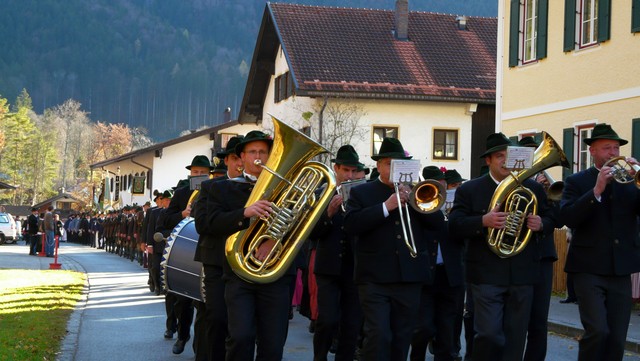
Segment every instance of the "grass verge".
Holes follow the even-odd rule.
[[[86,274],[71,271],[55,270],[16,270],[0,269],[0,360],[33,360],[44,361],[55,360],[56,354],[59,350],[61,342],[66,334],[66,324],[77,302],[81,298],[81,294],[86,278]]]

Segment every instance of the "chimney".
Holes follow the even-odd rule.
[[[456,20],[458,29],[461,30],[467,30],[467,22],[468,18],[465,16],[459,16],[454,20]]]
[[[231,109],[230,107],[226,107],[223,114],[223,122],[225,123],[230,121],[231,119]]]
[[[408,25],[409,19],[408,0],[396,0],[395,15],[395,35],[396,39],[401,40],[408,40]]]

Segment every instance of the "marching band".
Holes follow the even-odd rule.
[[[417,190],[394,182],[393,161],[411,159],[398,139],[385,138],[374,157],[378,178],[364,179],[364,166],[352,145],[342,145],[331,160],[332,169],[307,160],[325,149],[294,130],[275,130],[274,137],[257,130],[231,139],[217,157],[221,161],[212,166],[206,156],[197,155],[189,166],[190,176],[219,173],[201,183],[197,192],[186,181],[174,191],[154,192],[156,207],[130,208],[110,212],[100,223],[106,250],[148,265],[150,291],[166,296],[167,322],[164,338],[179,332],[173,353],[182,353],[196,308],[194,347],[197,360],[282,360],[297,268],[309,268],[309,280],[318,288],[311,295],[315,310],[314,361],[327,360],[331,351],[337,360],[425,360],[428,348],[437,360],[545,360],[553,262],[557,260],[552,231],[565,225],[574,233],[566,268],[573,278],[585,334],[580,341],[579,360],[622,360],[631,307],[630,274],[640,271],[637,217],[640,213],[639,166],[635,159],[622,157],[622,167],[608,161],[619,156],[620,146],[626,143],[607,124],[598,124],[587,141],[595,166],[567,178],[561,197],[549,195],[545,169],[566,163],[566,157],[551,137],[545,136],[541,145],[529,138],[515,144],[501,132],[488,136],[483,156],[488,170],[483,176],[467,181],[456,171],[430,166],[422,168],[422,178],[438,184],[427,189],[440,200],[435,210],[423,211],[414,205]],[[200,295],[182,294],[167,283],[167,265],[177,248],[202,271],[191,282]],[[537,147],[532,167],[517,172],[504,166],[511,146]],[[188,226],[198,241],[192,247],[175,241]],[[467,348],[462,351],[460,339],[463,323]],[[192,225],[174,229],[183,219],[192,219]]]

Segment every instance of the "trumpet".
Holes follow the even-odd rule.
[[[548,185],[544,185],[544,188],[547,194],[547,198],[552,201],[556,202],[561,200],[564,187],[564,181],[556,181],[545,169],[537,175],[543,175],[546,179],[548,181]],[[537,182],[537,176],[536,179]]]
[[[395,192],[397,197],[405,244],[409,250],[411,257],[416,258],[418,253],[417,249],[412,231],[410,214],[408,206],[410,205],[416,211],[423,214],[428,214],[438,211],[445,203],[446,191],[443,185],[435,180],[429,179],[415,184],[409,193],[409,201],[402,206],[400,198],[400,183],[394,183]]]
[[[620,157],[615,157],[607,161],[603,166],[611,167],[611,173],[615,181],[622,184],[631,183],[633,182],[636,187],[640,189],[640,165],[634,164],[629,163],[624,156],[618,156]]]

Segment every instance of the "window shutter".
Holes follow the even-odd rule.
[[[516,145],[517,147],[518,143],[518,136],[510,136],[512,137],[508,137],[512,144]]]
[[[610,39],[611,13],[611,0],[599,0],[598,5],[598,42],[602,42],[606,41]]]
[[[509,45],[509,67],[513,67],[518,66],[519,62],[518,55],[519,55],[520,21],[520,0],[511,0],[510,2],[511,6],[510,11],[510,22],[509,24],[510,28]]]
[[[564,51],[569,52],[575,49],[575,36],[576,14],[576,0],[565,0],[565,12],[564,45]]]
[[[540,144],[542,140],[542,134],[543,133],[539,132],[535,134],[534,137],[533,137],[536,143]]]
[[[537,28],[536,58],[539,60],[547,57],[547,48],[548,14],[548,0],[539,0],[538,5]]]
[[[640,0],[633,0],[632,7],[632,20],[631,31],[634,32],[640,32]]]
[[[571,167],[562,169],[562,176],[564,181],[569,175],[573,174],[574,156],[574,128],[567,128],[563,130],[563,144],[562,149],[564,152]]]
[[[631,144],[632,148],[631,152],[631,156],[636,159],[640,159],[640,118],[637,118],[632,120],[632,135]]]

